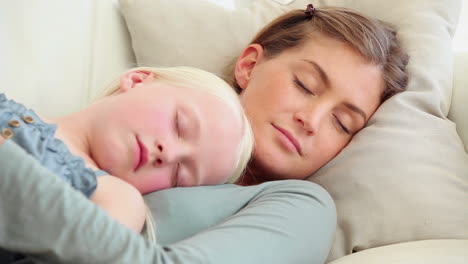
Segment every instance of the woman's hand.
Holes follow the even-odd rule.
[[[0,144],[2,144],[5,140],[1,135],[0,138]]]

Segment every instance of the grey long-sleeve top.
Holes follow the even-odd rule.
[[[158,263],[171,264],[179,263],[228,264],[256,264],[260,263],[281,264],[323,263],[326,259],[333,240],[336,223],[336,211],[332,200],[327,192],[317,185],[304,181],[278,181],[247,187],[232,185],[170,189],[153,193],[145,197],[154,215],[157,227],[158,244],[154,245],[140,235],[124,227],[58,177],[40,165],[36,160],[15,144],[8,140],[0,146],[0,247],[7,250],[26,253],[40,263]]]

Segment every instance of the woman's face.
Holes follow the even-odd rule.
[[[119,177],[133,185],[142,193],[146,193],[171,187],[221,184],[233,173],[236,160],[237,147],[240,143],[242,132],[242,120],[228,106],[215,96],[198,90],[172,86],[146,79],[139,83],[134,83],[139,77],[132,76],[123,81],[118,94],[113,95],[96,104],[94,124],[90,137],[91,155],[99,167],[115,176]]]
[[[266,59],[261,46],[254,44],[245,49],[237,63],[235,72],[237,81],[243,90],[240,96],[241,101],[252,124],[256,141],[252,171],[256,175],[268,180],[279,179],[302,179],[312,174],[334,157],[348,144],[351,139],[366,123],[379,106],[384,85],[381,69],[376,65],[370,63],[346,44],[321,35],[316,35],[302,47],[286,51],[271,59]]]

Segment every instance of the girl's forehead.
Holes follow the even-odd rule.
[[[232,109],[218,98],[214,96],[209,96],[207,101],[198,103],[195,107],[200,120],[200,137],[197,143],[199,151],[197,153],[201,166],[207,170],[205,173],[214,177],[218,175],[226,176],[232,174],[234,168],[237,155],[237,149],[240,144],[243,127],[242,121]]]

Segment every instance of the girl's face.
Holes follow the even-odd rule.
[[[122,78],[121,87],[118,93],[108,97],[96,104],[94,126],[89,136],[91,156],[100,168],[132,184],[143,194],[154,191],[172,187],[221,184],[233,173],[236,160],[237,147],[240,143],[242,132],[242,121],[235,113],[219,99],[212,95],[198,90],[172,86],[154,81],[149,73],[142,82],[134,81],[141,77],[127,76]]]
[[[303,47],[286,51],[271,59],[265,59],[261,45],[254,44],[245,49],[236,66],[236,78],[242,90],[241,101],[253,127],[256,142],[252,170],[255,176],[268,177],[263,179],[302,179],[312,174],[339,153],[349,142],[354,134],[363,128],[380,104],[380,98],[384,85],[381,69],[376,65],[368,62],[360,55],[344,43],[318,34],[307,42]]]

